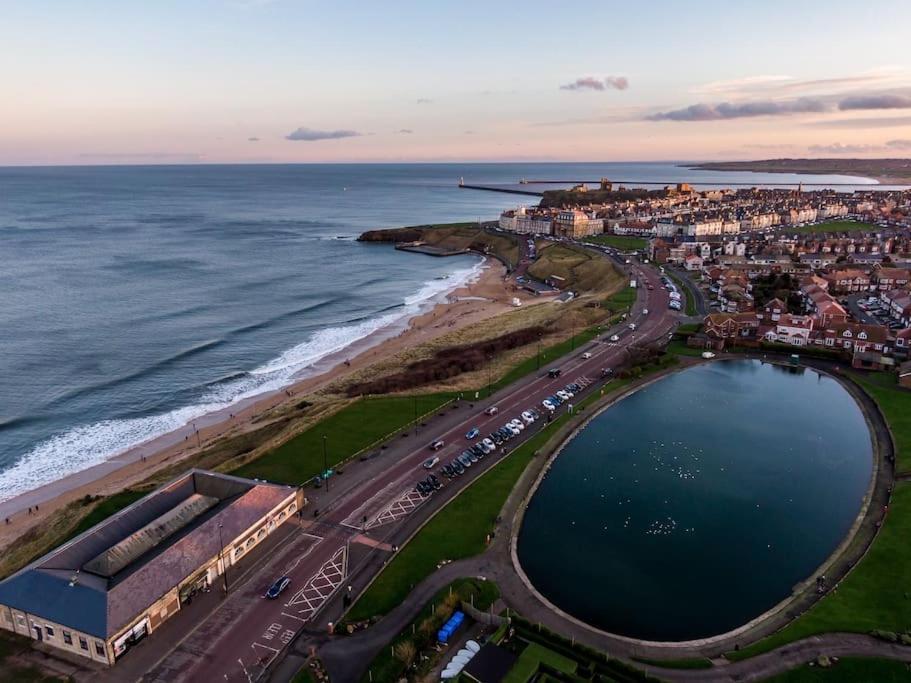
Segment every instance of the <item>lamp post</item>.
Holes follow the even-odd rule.
[[[326,485],[326,492],[329,493],[329,478],[328,474],[327,451],[327,436],[323,434],[322,439],[323,450],[324,464],[324,474]]]
[[[217,525],[220,549],[220,557],[222,564],[223,587],[226,595],[228,592],[227,568],[228,566],[224,556],[224,546],[222,534],[222,529],[223,525],[220,523]]]

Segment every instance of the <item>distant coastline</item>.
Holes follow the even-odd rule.
[[[702,170],[733,171],[828,175],[842,175],[868,177],[884,184],[899,183],[897,184],[911,183],[911,159],[894,158],[888,159],[800,159],[783,158],[777,159],[746,161],[712,162],[684,165],[685,168]]]

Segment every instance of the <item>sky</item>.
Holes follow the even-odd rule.
[[[0,0],[0,164],[233,163],[448,161],[564,161],[697,160],[797,157],[911,157],[911,58],[907,28],[911,23],[909,0],[792,0],[589,2],[394,0],[110,0]]]

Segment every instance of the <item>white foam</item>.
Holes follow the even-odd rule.
[[[208,414],[229,408],[240,401],[288,386],[319,361],[383,330],[404,322],[444,299],[448,292],[477,280],[485,265],[481,261],[471,267],[456,270],[446,278],[428,281],[416,293],[405,298],[403,307],[387,314],[353,324],[320,330],[305,341],[285,351],[281,355],[240,377],[215,385],[195,404],[178,408],[162,414],[138,418],[111,420],[76,427],[41,442],[0,475],[0,501],[4,500],[98,464],[150,440],[175,431]]]

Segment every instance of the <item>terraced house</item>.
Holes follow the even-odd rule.
[[[176,614],[199,591],[209,589],[225,571],[298,511],[303,501],[298,488],[254,481],[202,470],[191,470],[0,582],[0,627],[55,648],[111,665],[134,645]]]

